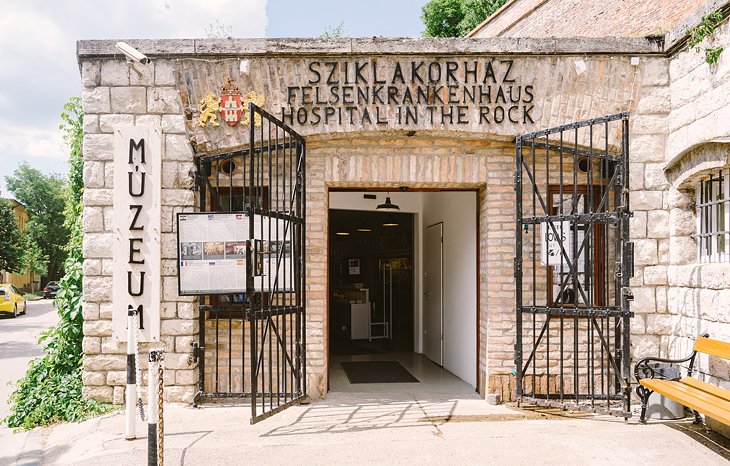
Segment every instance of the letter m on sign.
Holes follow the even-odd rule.
[[[131,164],[133,163],[135,151],[140,151],[140,163],[145,163],[145,142],[144,138],[140,139],[139,142],[135,142],[134,139],[129,138],[129,158],[128,163]]]

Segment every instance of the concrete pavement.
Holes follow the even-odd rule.
[[[43,354],[43,347],[37,343],[41,333],[58,322],[58,316],[51,300],[41,300],[28,303],[27,313],[16,318],[0,317],[0,386],[0,419],[4,418],[9,414],[8,397],[15,388],[15,382],[23,376],[30,360]],[[22,452],[25,452],[22,464],[33,464],[33,458],[39,459],[42,451],[43,437],[43,432],[39,430],[14,434],[3,423],[0,427],[0,464],[7,462],[16,463]]]
[[[391,393],[333,393],[325,400],[290,408],[253,426],[249,424],[250,408],[219,404],[207,404],[200,408],[170,404],[165,406],[165,461],[167,465],[288,464],[530,464],[671,464],[684,463],[702,465],[726,464],[730,454],[730,442],[692,427],[688,422],[637,424],[635,417],[627,423],[615,417],[534,408],[526,409],[489,405],[474,394],[434,393]],[[146,464],[146,426],[137,418],[137,441],[124,440],[124,413],[118,412],[76,424],[63,424],[15,434],[6,428],[0,429],[0,465],[25,465],[112,464],[116,466]],[[36,343],[38,335],[58,320],[49,300],[29,304],[28,315],[13,319],[0,319],[0,387],[2,416],[7,414],[6,398],[12,389],[5,384],[22,376],[29,360],[43,351]],[[700,441],[688,435],[688,431],[699,436]]]
[[[264,464],[530,464],[691,464],[704,465],[727,464],[724,458],[670,424],[654,423],[645,426],[608,416],[540,409],[517,409],[504,406],[492,406],[474,396],[456,397],[449,395],[379,397],[371,393],[331,393],[326,400],[291,408],[253,426],[249,424],[249,408],[240,406],[208,405],[198,409],[179,405],[166,405],[165,424],[165,464],[188,465]],[[43,456],[40,465],[92,464],[137,465],[146,463],[145,426],[138,420],[139,440],[129,441],[123,439],[123,416],[121,412],[75,424],[60,425],[46,430]],[[730,451],[726,443],[718,447],[726,453]]]

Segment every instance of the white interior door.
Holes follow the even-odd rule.
[[[424,353],[427,357],[439,365],[443,365],[443,222],[426,227],[425,232],[423,255],[424,272],[423,283],[424,294],[423,299],[423,331]]]

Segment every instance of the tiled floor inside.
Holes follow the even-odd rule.
[[[445,369],[437,365],[422,354],[411,352],[386,352],[384,353],[353,355],[331,355],[329,365],[329,388],[331,392],[357,392],[399,394],[456,394],[460,395],[478,397],[474,388]],[[365,383],[351,384],[348,379],[340,363],[345,361],[397,361],[420,381],[416,383]]]

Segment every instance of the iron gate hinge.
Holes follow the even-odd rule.
[[[188,359],[188,364],[191,365],[197,363],[199,359],[203,357],[204,353],[204,347],[199,345],[197,342],[192,342],[192,349],[191,354]]]
[[[634,278],[634,242],[626,242],[626,263],[623,271],[629,273],[629,277]]]

